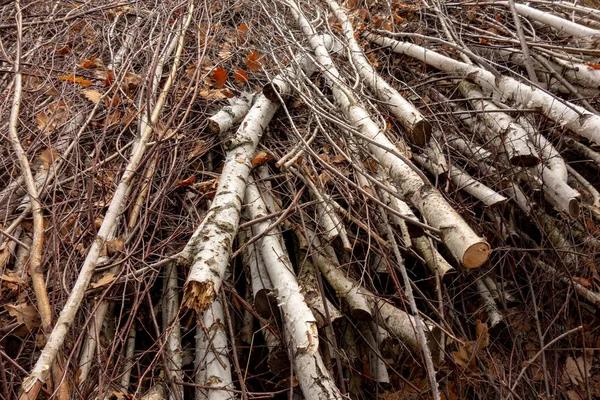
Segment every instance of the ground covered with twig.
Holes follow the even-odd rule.
[[[0,361],[0,398],[117,399],[226,399],[237,398],[376,399],[549,398],[574,400],[600,398],[600,277],[597,270],[600,235],[600,18],[597,2],[505,1],[309,1],[57,2],[0,2]]]

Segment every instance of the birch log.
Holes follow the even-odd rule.
[[[477,235],[434,187],[428,182],[424,181],[414,165],[406,164],[408,160],[399,158],[395,147],[371,118],[367,110],[358,104],[344,86],[339,72],[335,66],[322,40],[294,2],[287,0],[286,3],[290,8],[293,16],[307,38],[315,54],[317,60],[324,71],[338,106],[346,118],[360,133],[369,143],[368,147],[371,153],[383,167],[387,169],[398,185],[402,194],[408,199],[424,214],[431,225],[443,231],[442,238],[444,242],[456,259],[468,268],[477,268],[487,261],[490,253],[490,246],[485,240]]]
[[[227,152],[224,166],[212,204],[201,226],[193,236],[179,260],[180,264],[192,264],[184,289],[184,305],[201,312],[207,309],[220,289],[231,251],[231,247],[238,228],[242,203],[256,148],[264,130],[280,105],[260,95],[248,113],[234,137],[235,145]]]
[[[504,152],[512,165],[518,166],[531,167],[537,165],[540,161],[539,155],[532,144],[526,131],[509,116],[505,113],[498,111],[502,110],[490,101],[484,99],[484,95],[475,84],[463,81],[458,85],[461,92],[465,98],[470,99],[470,104],[477,110],[482,111],[481,117],[487,128],[484,132],[489,132],[492,134],[486,136],[492,145],[498,148],[499,152]]]
[[[246,115],[250,109],[255,98],[256,95],[244,94],[240,96],[230,100],[230,104],[224,107],[219,112],[207,119],[207,128],[210,133],[215,134],[222,134],[226,132],[234,125],[242,120]]]
[[[550,13],[539,10],[524,4],[515,3],[515,7],[519,15],[535,20],[553,28],[562,33],[581,39],[589,44],[600,40],[600,31],[575,23]],[[508,2],[501,1],[497,4],[508,4]]]
[[[600,116],[593,114],[581,107],[566,101],[561,100],[546,92],[506,76],[501,76],[497,79],[491,72],[450,58],[412,43],[402,42],[369,33],[365,36],[373,42],[385,47],[389,47],[392,51],[418,59],[436,68],[446,72],[461,73],[484,89],[498,94],[504,99],[510,99],[527,108],[540,108],[546,116],[558,124],[597,144],[600,144]]]
[[[255,242],[245,246],[242,252],[242,262],[249,270],[250,281],[254,306],[257,313],[262,317],[266,319],[270,318],[273,313],[273,306],[274,302],[271,301],[273,287],[261,254]],[[246,241],[247,236],[246,232],[240,232],[239,237],[242,244]]]
[[[253,225],[253,234],[264,234],[261,240],[260,249],[270,277],[277,294],[278,303],[281,310],[286,327],[285,331],[286,337],[291,349],[294,367],[300,386],[305,397],[309,399],[342,399],[341,395],[323,362],[318,350],[319,345],[317,323],[302,294],[287,253],[281,245],[278,232],[264,233],[272,221],[264,220]],[[266,213],[266,207],[255,184],[250,184],[246,191],[246,203],[253,219],[264,217]]]
[[[225,323],[223,308],[220,301],[216,300],[210,304],[209,309],[204,312],[203,317],[203,322],[206,330],[205,336],[208,343],[206,347],[206,381],[205,385],[215,387],[208,390],[207,400],[231,400],[235,399],[235,395],[229,390],[234,388],[232,380],[231,369],[228,353],[227,335],[225,329],[224,323]]]
[[[431,135],[431,125],[415,106],[401,96],[399,92],[384,80],[374,69],[364,53],[362,48],[358,43],[355,37],[355,32],[346,14],[335,0],[326,0],[329,6],[340,23],[345,37],[348,44],[353,63],[359,75],[377,97],[403,125],[407,129],[411,142],[419,146],[423,146],[428,142]]]

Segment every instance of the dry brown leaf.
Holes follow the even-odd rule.
[[[109,127],[111,127],[118,124],[122,121],[122,113],[118,110],[114,110],[108,114],[104,122],[104,126]]]
[[[97,288],[103,286],[105,286],[111,283],[116,279],[115,275],[109,272],[105,274],[96,282],[93,282],[89,285],[93,288]]]
[[[222,67],[217,67],[212,74],[212,77],[214,81],[216,89],[217,88],[223,88],[228,78],[228,74],[226,70]]]
[[[25,324],[28,330],[32,330],[40,327],[41,323],[41,319],[39,314],[37,310],[34,306],[22,303],[20,304],[8,304],[4,306],[5,308],[11,316],[16,318],[19,324]]]
[[[48,133],[53,131],[59,126],[63,125],[68,120],[69,116],[69,108],[66,102],[59,102],[51,103],[46,110],[41,112],[36,115],[36,122],[40,130],[48,132]]]
[[[568,390],[567,392],[567,396],[569,400],[584,400],[584,396],[583,398],[577,391],[573,390]]]
[[[186,179],[180,181],[176,183],[176,187],[187,187],[192,186],[192,184],[196,181],[196,177],[195,176],[191,176]]]
[[[190,160],[204,154],[209,150],[206,146],[206,141],[202,140],[199,140],[193,150],[187,156],[187,160]]]
[[[234,77],[235,82],[244,83],[248,82],[249,78],[247,72],[241,69],[239,69],[235,72]]]
[[[473,367],[475,366],[475,358],[472,353],[473,347],[471,342],[466,342],[464,345],[459,343],[458,351],[452,352],[454,362],[462,368]]]
[[[97,67],[102,67],[103,65],[102,61],[95,56],[94,56],[89,59],[82,59],[78,65],[80,68],[87,69]]]
[[[261,165],[273,159],[273,157],[265,152],[261,151],[256,154],[252,161],[252,165],[254,166]]]
[[[227,97],[224,91],[222,90],[201,90],[199,95],[208,100],[219,100],[226,99]]]
[[[47,148],[39,155],[39,160],[47,170],[58,158],[59,157],[59,153],[55,150],[51,148]]]
[[[114,255],[114,254],[123,252],[124,250],[124,240],[121,238],[115,238],[117,239],[108,240],[105,245],[106,245],[107,253],[110,256]]]
[[[72,73],[68,75],[64,75],[60,77],[60,80],[65,81],[67,81],[73,83],[77,83],[85,87],[91,86],[94,83],[90,80],[85,79],[82,77],[77,77]]]
[[[489,336],[487,324],[483,323],[479,320],[476,320],[477,347],[476,353],[477,352],[478,352],[485,348],[489,345]]]
[[[587,369],[586,367],[583,356],[579,356],[576,360],[569,356],[566,361],[564,373],[566,378],[571,381],[572,384],[576,386],[583,383],[585,379],[590,377],[590,371],[592,366],[591,357],[588,357],[587,364]]]
[[[92,102],[96,104],[99,103],[103,95],[99,92],[95,90],[85,90],[82,92],[84,96],[85,97]]]
[[[247,55],[246,60],[246,66],[248,70],[256,72],[261,70],[262,64],[262,60],[259,54],[255,49],[253,52]]]
[[[592,286],[593,280],[588,278],[578,277],[573,277],[573,281],[577,283],[586,288],[590,288]]]

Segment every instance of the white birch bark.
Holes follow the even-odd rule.
[[[531,141],[539,150],[544,164],[550,170],[559,178],[564,182],[567,182],[568,175],[566,163],[552,143],[543,136],[525,117],[521,116],[517,121],[528,134]]]
[[[352,317],[360,321],[370,321],[373,317],[373,312],[372,307],[367,298],[362,291],[359,284],[346,278],[345,274],[340,269],[340,265],[334,250],[331,246],[322,244],[318,236],[311,231],[306,231],[307,239],[311,244],[313,248],[317,251],[317,260],[319,268],[329,283],[336,292],[336,295],[345,301],[350,308]]]
[[[558,273],[556,269],[551,266],[540,260],[537,260],[537,264],[549,274],[554,277],[558,276],[559,280],[568,285],[572,285],[577,294],[590,303],[596,306],[596,307],[600,307],[600,293],[594,292],[586,288],[580,284],[572,280],[568,277]]]
[[[369,358],[369,363],[371,375],[372,375],[376,382],[383,383],[391,383],[385,362],[379,351],[379,348],[377,342],[371,329],[371,324],[364,322],[358,324],[359,330],[364,341],[368,344],[365,348]]]
[[[304,75],[309,77],[315,73],[318,67],[315,64],[313,58],[302,54],[292,62],[290,66],[285,69],[279,74],[268,84],[263,89],[263,94],[272,101],[277,102],[280,98],[285,99],[289,97],[294,91],[294,87],[298,81]],[[321,35],[325,47],[330,51],[336,53],[341,50],[341,45],[335,42],[335,39],[329,35]]]
[[[524,173],[523,175],[527,181],[541,188],[545,195],[558,210],[565,213],[572,218],[577,218],[580,212],[579,201],[580,193],[571,187],[558,176],[549,169],[542,166],[538,166],[531,169],[528,174]]]
[[[368,33],[366,37],[373,42],[386,47],[397,53],[404,54],[420,60],[436,68],[446,72],[461,73],[484,89],[498,94],[504,99],[510,99],[527,108],[540,108],[546,116],[561,126],[565,126],[579,135],[595,143],[600,145],[600,116],[595,115],[581,107],[565,101],[557,99],[555,96],[506,76],[502,76],[498,79],[489,71],[455,60],[417,45],[399,41]]]
[[[384,80],[373,68],[356,39],[354,30],[346,14],[336,1],[332,0],[326,0],[329,6],[340,23],[345,37],[349,47],[349,52],[355,67],[359,75],[377,97],[403,125],[408,131],[411,141],[417,145],[423,146],[428,142],[431,135],[431,125],[415,106],[401,96],[399,92]]]
[[[224,166],[212,204],[203,222],[188,243],[180,259],[181,264],[193,263],[184,288],[184,304],[200,312],[206,310],[220,289],[231,251],[231,247],[238,228],[242,203],[256,148],[264,130],[280,105],[260,95],[244,119],[234,138],[237,144],[227,152]]]
[[[255,98],[255,95],[243,94],[241,96],[231,99],[230,104],[224,107],[219,112],[207,119],[208,129],[211,134],[223,134],[229,130],[233,126],[242,120],[246,115],[250,109]]]
[[[197,322],[195,332],[195,352],[194,359],[195,373],[194,380],[195,384],[203,386],[206,384],[206,363],[207,339],[203,328],[201,324]],[[207,390],[203,388],[195,388],[195,400],[207,400]]]
[[[162,323],[165,334],[166,342],[165,348],[167,360],[166,366],[169,370],[169,376],[176,381],[179,382],[183,380],[183,372],[182,368],[183,354],[181,340],[181,328],[178,317],[180,307],[178,281],[177,267],[174,262],[166,266],[163,288],[163,304]],[[173,393],[170,389],[167,398],[177,400],[183,399],[183,387],[176,384],[174,386],[178,393]]]
[[[131,324],[126,343],[126,347],[125,356],[126,360],[123,374],[120,381],[122,390],[127,394],[130,384],[131,371],[134,366],[136,361],[134,357],[135,353],[136,336],[137,336],[136,326],[135,322]]]
[[[301,285],[301,290],[307,304],[312,311],[317,323],[318,328],[322,328],[343,317],[343,315],[327,298],[323,299],[320,292],[316,276],[317,272],[308,258],[302,265],[298,276],[298,280]],[[329,314],[330,322],[327,318],[327,312]],[[325,307],[327,307],[327,311],[326,313]]]
[[[393,195],[387,193],[382,190],[380,191],[382,198],[388,205],[402,216],[401,218],[396,217],[395,215],[390,213],[390,216],[393,222],[397,219],[403,222],[406,226],[408,234],[411,238],[423,236],[424,232],[423,228],[414,224],[406,223],[406,220],[412,220],[416,222],[421,222],[406,202],[398,198],[399,194]],[[395,194],[396,191],[389,181],[389,177],[381,172],[379,175],[383,181]]]
[[[452,182],[458,189],[462,190],[476,198],[487,206],[493,206],[507,202],[507,198],[470,176],[467,172],[456,166],[450,166],[449,176]]]
[[[408,199],[424,214],[431,225],[443,231],[443,241],[457,259],[467,268],[477,268],[487,261],[490,253],[490,245],[482,238],[477,236],[454,209],[448,204],[440,193],[427,182],[424,182],[420,175],[415,172],[416,167],[410,166],[398,157],[394,146],[370,117],[369,113],[354,100],[352,96],[342,84],[341,77],[321,39],[315,32],[311,24],[302,14],[297,5],[290,0],[286,0],[293,16],[307,38],[315,54],[317,60],[324,70],[328,83],[331,87],[336,102],[346,119],[370,141],[368,146],[371,153],[379,162],[382,166],[389,170],[391,176],[398,184],[403,195]]]
[[[370,321],[377,312],[381,318],[377,318],[377,323],[401,340],[415,349],[420,349],[419,343],[415,328],[416,324],[415,318],[384,300],[376,296],[347,276],[342,270],[330,246],[323,246],[318,237],[307,231],[308,239],[319,252],[318,265],[327,281],[334,289],[337,295],[347,302],[351,309],[353,317],[362,321]],[[427,335],[431,335],[433,331],[432,325],[424,321],[420,321]],[[438,353],[437,344],[432,340],[427,341],[433,353]]]
[[[412,238],[414,246],[418,253],[425,261],[429,269],[434,273],[439,273],[442,280],[448,273],[455,272],[454,267],[448,263],[442,255],[434,248],[430,244],[430,240],[426,237]]]
[[[564,60],[556,58],[551,61],[547,61],[548,65],[561,74],[566,79],[573,84],[587,88],[600,89],[600,70],[595,69],[583,63],[572,60]],[[477,50],[477,53],[488,57],[495,56],[504,62],[508,62],[520,66],[525,66],[525,57],[521,52],[510,49],[491,47],[484,47]],[[541,71],[545,70],[544,66],[532,58],[533,65]]]
[[[591,198],[591,204],[589,205],[592,212],[596,218],[600,218],[600,192],[587,180],[580,174],[570,166],[567,166],[568,172],[589,194]]]
[[[252,225],[253,235],[265,234],[260,241],[259,248],[272,283],[277,296],[278,304],[282,311],[286,325],[293,339],[292,343],[294,353],[302,350],[312,354],[318,351],[318,332],[315,318],[306,303],[299,286],[286,250],[282,247],[277,230],[264,234],[272,221],[265,220]],[[267,215],[266,208],[258,190],[251,177],[246,190],[245,203],[253,220]]]
[[[463,81],[459,84],[459,88],[464,97],[470,99],[470,104],[477,110],[482,111],[481,118],[488,129],[483,131],[492,133],[486,137],[500,152],[505,152],[509,161],[512,165],[530,167],[537,165],[541,161],[533,145],[530,141],[527,132],[508,115],[502,112],[500,108],[490,101],[484,100],[484,95],[475,84]]]
[[[581,86],[596,89],[600,89],[600,70],[594,68],[583,63],[573,61],[569,61],[556,58],[555,63],[559,65],[558,69],[567,80]]]
[[[481,278],[476,279],[476,286],[479,293],[483,301],[486,311],[488,315],[488,323],[490,328],[494,327],[497,324],[502,321],[502,315],[498,309],[492,295],[487,287],[484,283]]]
[[[229,353],[223,308],[219,300],[214,300],[203,314],[203,322],[206,330],[205,335],[207,343],[206,350],[206,381],[205,385],[214,387],[214,389],[208,389],[207,400],[231,400],[235,399],[234,393],[228,390],[222,389],[234,389],[231,372],[231,366],[228,354]]]
[[[600,40],[600,31],[575,23],[550,13],[539,10],[526,5],[525,4],[515,3],[515,8],[520,15],[535,20],[551,27],[562,33],[579,38],[590,44],[599,40]],[[507,2],[498,2],[503,4],[507,4]]]
[[[319,202],[315,207],[318,214],[318,223],[321,227],[321,231],[325,234],[328,240],[331,241],[338,237],[340,238],[345,249],[352,251],[352,246],[349,241],[345,228],[330,202],[329,196],[323,195],[315,184],[309,178],[304,180],[309,188],[312,197]]]

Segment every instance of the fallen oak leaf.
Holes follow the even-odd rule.
[[[252,160],[252,165],[254,166],[261,165],[273,159],[273,157],[265,152],[261,151],[256,154],[256,155]]]
[[[234,75],[234,78],[236,82],[244,83],[248,82],[249,78],[247,72],[243,70],[240,69],[236,71]]]
[[[77,83],[81,85],[82,86],[87,87],[92,85],[92,81],[90,80],[85,79],[81,77],[77,77],[72,73],[68,75],[64,75],[60,77],[60,80],[65,81],[67,81],[73,83]]]
[[[262,63],[259,54],[255,49],[253,52],[248,55],[247,55],[245,63],[246,63],[247,68],[251,71],[252,71],[256,72],[260,70],[262,66]]]
[[[228,75],[226,70],[222,67],[217,67],[212,74],[212,77],[215,83],[215,87],[221,89],[219,88],[223,88],[228,78]]]
[[[585,379],[590,377],[590,372],[592,365],[590,358],[593,358],[588,356],[587,369],[585,363],[583,356],[579,356],[576,360],[571,357],[567,358],[565,366],[565,370],[566,377],[570,380],[572,384],[576,386],[583,383]]]
[[[40,154],[39,159],[39,160],[47,170],[58,158],[59,157],[59,153],[55,150],[49,147],[48,147]]]
[[[180,181],[176,183],[176,187],[188,187],[192,185],[196,180],[196,178],[195,176],[191,176],[186,179]]]
[[[20,304],[8,304],[4,306],[7,311],[11,316],[16,318],[17,323],[25,325],[30,331],[41,326],[41,318],[37,310],[34,306],[22,303]]]
[[[99,64],[96,56],[94,56],[89,59],[83,59],[78,65],[79,67],[84,69],[93,68],[102,64],[100,62]]]
[[[104,275],[97,281],[93,282],[89,285],[93,288],[97,288],[100,287],[105,286],[111,283],[116,279],[115,275],[109,272]]]
[[[101,98],[102,98],[103,94],[95,90],[85,90],[82,92],[84,96],[85,97],[92,102],[96,104],[99,103]]]

